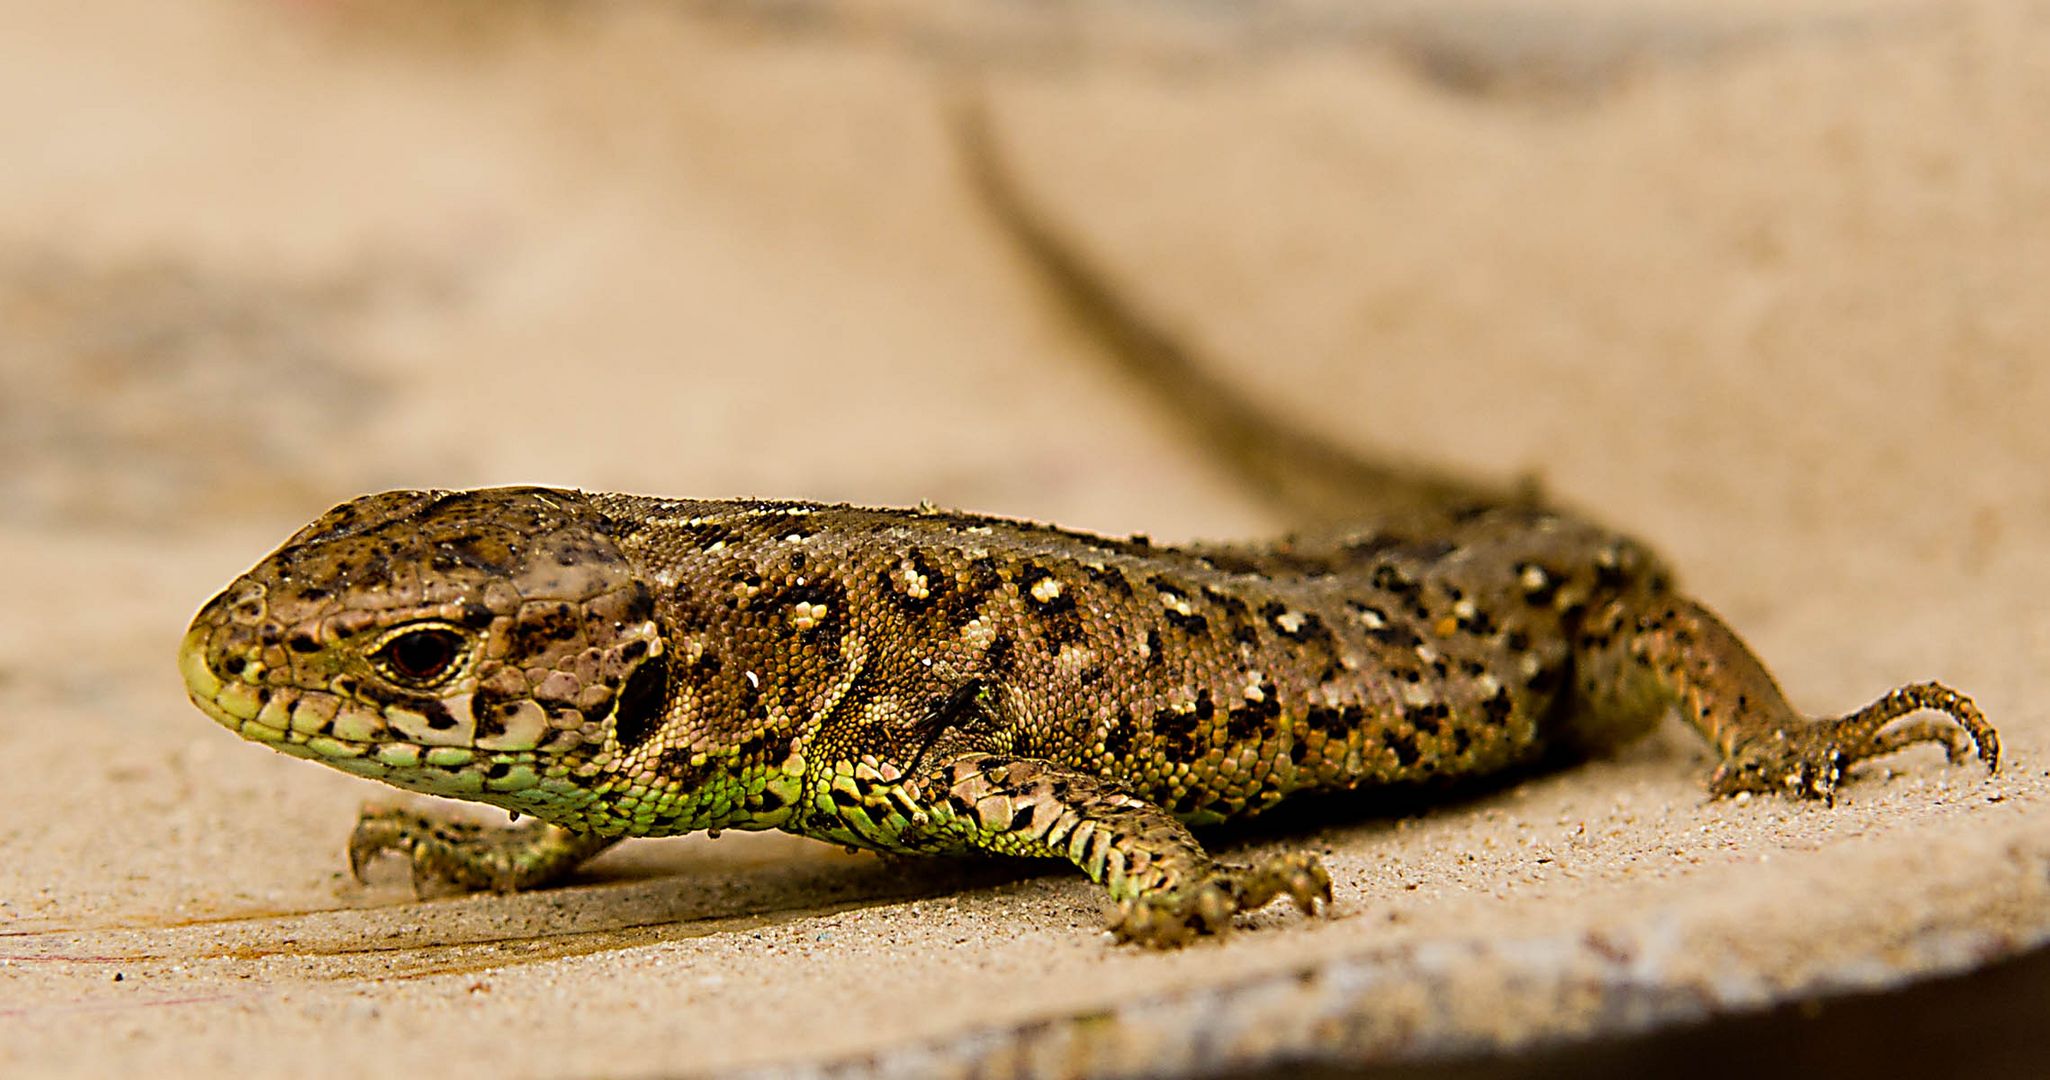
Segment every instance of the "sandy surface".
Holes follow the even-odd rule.
[[[1289,1055],[1412,1059],[1648,1025],[1985,962],[2050,935],[2050,424],[2050,16],[2037,4],[1325,5],[1134,5],[1113,16],[1031,4],[933,15],[920,4],[443,4],[424,25],[397,3],[108,3],[0,6],[0,729],[8,743],[0,835],[0,1072],[546,1075],[808,1070],[1070,1075],[1213,1068]],[[1925,676],[1967,687],[2002,728],[2010,766],[1993,780],[1922,748],[1866,772],[1835,807],[1703,800],[1704,753],[1677,729],[1594,765],[1434,811],[1291,823],[1236,842],[1323,850],[1338,882],[1335,919],[1265,913],[1229,941],[1161,956],[1108,945],[1098,893],[1071,874],[859,857],[780,835],[629,843],[567,887],[529,896],[415,900],[398,871],[354,885],[340,853],[365,783],[239,743],[186,704],[170,659],[186,618],[212,591],[329,503],[380,486],[543,482],[663,493],[935,502],[1164,538],[1248,535],[1269,524],[1125,391],[1046,301],[967,196],[940,117],[946,86],[979,77],[1026,184],[1154,309],[1259,396],[1344,439],[1499,475],[1522,472],[1656,543],[1771,661],[1799,704],[1833,713]]]

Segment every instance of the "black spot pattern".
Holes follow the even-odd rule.
[[[614,733],[622,749],[629,752],[644,744],[659,729],[668,698],[669,682],[669,668],[666,656],[655,656],[644,661],[636,667],[619,692],[614,717]]]

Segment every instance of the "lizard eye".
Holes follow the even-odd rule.
[[[389,638],[371,657],[381,671],[398,682],[418,686],[429,686],[443,679],[454,667],[462,652],[463,638],[452,630],[439,626],[406,631]]]

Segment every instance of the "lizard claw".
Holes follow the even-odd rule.
[[[366,807],[351,834],[347,850],[351,877],[360,884],[367,884],[366,868],[383,852],[407,847],[397,820],[402,812],[387,808],[370,808]]]
[[[387,851],[407,858],[414,895],[424,897],[447,891],[448,885],[463,889],[496,888],[498,875],[492,872],[488,848],[479,827],[467,822],[439,819],[407,810],[392,808],[368,808],[362,813],[348,843],[349,872],[360,883],[367,882],[366,868]]]
[[[1730,749],[1708,784],[1713,795],[1776,791],[1831,803],[1848,769],[1856,763],[1925,742],[1940,743],[1950,764],[1960,764],[1975,751],[1991,772],[1997,771],[2000,754],[1998,736],[1969,698],[1937,683],[1920,683],[1898,689],[1849,716],[1772,730],[1767,737],[1750,739]],[[1910,716],[1925,709],[1932,715]]]
[[[536,821],[510,828],[489,828],[472,822],[440,818],[403,809],[371,808],[362,814],[348,844],[349,869],[359,883],[365,880],[365,868],[384,852],[394,852],[408,858],[415,896],[431,896],[455,890],[514,892],[557,879],[590,854],[611,841],[574,833]]]

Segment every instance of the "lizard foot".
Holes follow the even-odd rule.
[[[1331,903],[1331,879],[1315,856],[1299,853],[1275,857],[1255,867],[1218,867],[1200,879],[1177,887],[1154,891],[1122,902],[1112,931],[1120,942],[1134,942],[1154,948],[1178,948],[1201,934],[1225,934],[1235,913],[1254,911],[1281,895],[1287,895],[1305,915]]]
[[[410,859],[415,895],[430,895],[453,887],[460,890],[488,890],[507,893],[543,885],[564,876],[579,863],[612,842],[609,838],[590,837],[539,821],[510,828],[493,828],[462,820],[446,819],[402,809],[368,808],[361,814],[348,847],[351,874],[360,882],[367,864],[384,852],[395,852]]]
[[[1998,735],[1969,698],[1935,682],[1903,686],[1853,714],[1839,718],[1776,728],[1766,736],[1744,740],[1731,749],[1710,780],[1710,793],[1722,797],[1743,792],[1784,792],[1799,797],[1831,801],[1847,769],[1855,763],[1925,742],[1941,743],[1951,764],[1959,764],[1974,753],[1993,771],[1997,770],[2000,752]],[[1902,719],[1925,710],[1942,715]]]

